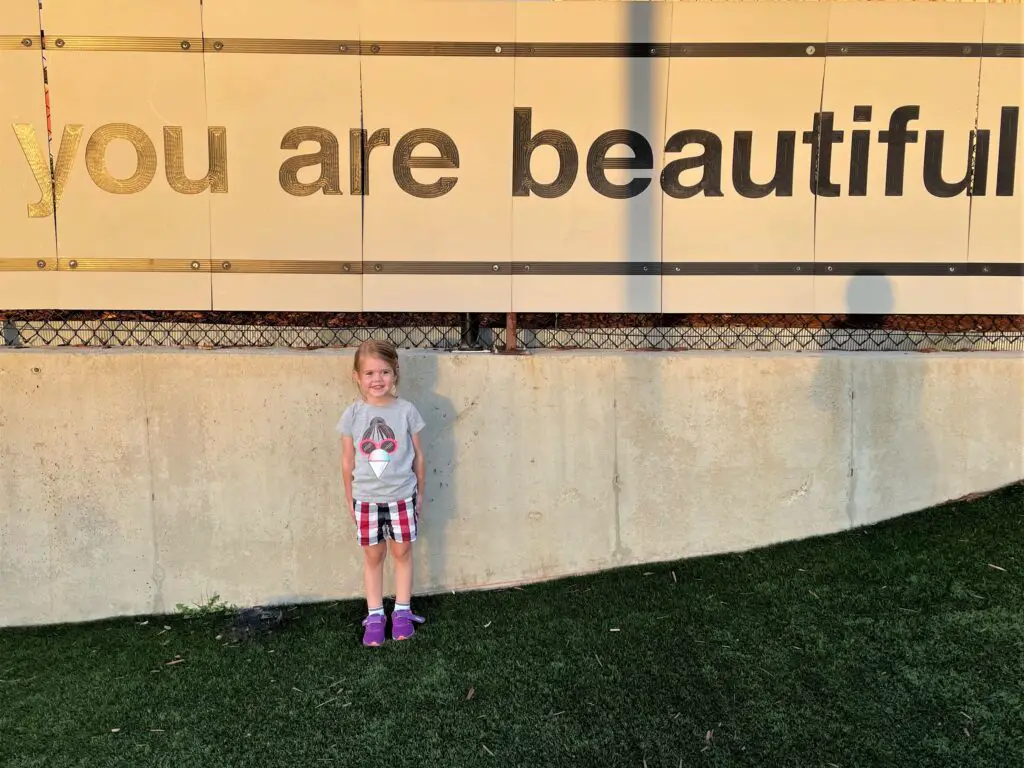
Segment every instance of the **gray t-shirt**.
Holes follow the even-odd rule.
[[[415,453],[411,438],[425,427],[425,423],[415,406],[404,399],[397,398],[388,405],[375,406],[359,399],[346,409],[335,428],[340,434],[351,436],[355,449],[355,466],[353,476],[353,500],[375,502],[392,502],[410,498],[418,485],[412,463]]]

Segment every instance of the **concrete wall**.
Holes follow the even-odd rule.
[[[1024,478],[1024,358],[1019,353],[929,354],[824,353],[810,354],[543,352],[526,356],[405,352],[403,394],[418,403],[428,423],[429,507],[416,553],[419,591],[471,588],[560,576],[627,564],[739,550],[863,525]],[[236,604],[342,598],[361,594],[360,556],[344,507],[334,423],[352,396],[349,351],[52,350],[0,351],[0,625],[60,622],[174,609],[216,593]]]

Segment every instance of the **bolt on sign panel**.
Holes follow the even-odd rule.
[[[7,0],[0,5],[0,112],[5,118],[0,145],[0,167],[3,171],[0,198],[0,307],[11,309],[53,307],[56,300],[56,250],[49,165],[39,18],[36,0]]]
[[[970,197],[964,192],[970,181],[969,146],[976,121],[984,6],[959,4],[843,4],[832,5],[818,145],[816,256],[815,311],[833,313],[939,312],[951,306],[964,307],[964,283],[938,273],[967,261]],[[881,262],[855,270],[851,264]]]
[[[812,121],[820,106],[829,5],[818,3],[782,4],[682,4],[674,5],[668,99],[667,151],[660,192],[664,195],[663,308],[665,312],[769,312],[806,311],[813,303],[813,280],[815,199],[809,178],[814,158]]]
[[[666,100],[669,60],[665,54],[671,35],[672,3],[577,3],[520,3],[516,18],[515,106],[512,167],[513,255],[513,305],[516,311],[615,312],[656,312],[661,310],[661,234],[663,203],[657,181],[664,157]]]
[[[359,311],[362,307],[362,253],[359,142],[353,150],[352,135],[360,130],[359,0],[326,3],[319,0],[293,0],[286,5],[270,0],[205,0],[203,18],[205,36],[206,82],[210,124],[226,129],[231,176],[230,192],[212,195],[213,307],[219,310]]]
[[[363,0],[361,7],[363,114],[367,138],[364,186],[364,307],[367,311],[418,310],[510,311],[511,307],[512,215],[511,172],[514,77],[515,2],[449,2],[411,3],[391,0]]]
[[[1021,99],[1024,87],[1024,5],[990,5],[985,6],[984,56],[982,60],[980,97],[978,103],[978,151],[975,174],[978,193],[971,200],[969,263],[980,265],[983,275],[965,278],[970,290],[970,312],[988,313],[994,305],[1002,312],[1024,314],[1024,287],[1020,278],[1011,276],[1013,270],[1018,275],[1024,274],[1024,129],[1021,123]]]

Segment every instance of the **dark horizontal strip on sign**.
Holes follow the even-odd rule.
[[[123,52],[203,52],[203,38],[160,37],[76,36],[62,36],[52,37],[47,35],[47,47],[66,51]]]
[[[728,57],[733,58],[756,57],[803,57],[824,55],[825,47],[822,43],[799,42],[769,43],[735,43],[731,42],[711,43],[660,43],[516,43],[516,55],[526,57],[632,58],[685,57]]]
[[[361,261],[343,262],[323,260],[271,260],[249,259],[250,260],[213,261],[213,272],[218,273],[265,274],[357,275],[363,273],[363,265]]]
[[[314,274],[318,275],[337,274],[362,274],[362,262],[345,262],[322,260],[266,260],[258,259],[236,260],[184,259],[126,259],[61,259],[56,269],[62,271],[141,272],[205,272],[255,274]]]
[[[964,42],[922,43],[905,42],[900,43],[846,42],[829,42],[825,47],[827,56],[876,57],[949,57],[978,56],[983,54],[983,46],[979,43]]]
[[[38,259],[0,258],[0,272],[42,271],[131,272],[211,272],[219,274],[398,275],[505,276],[645,276],[649,277],[722,276],[811,276],[1024,277],[1024,263],[1014,262],[904,263],[852,262],[620,262],[616,261],[548,262],[358,261],[246,259],[242,260],[113,258],[81,259]]]
[[[821,276],[931,276],[1019,277],[1024,276],[1024,263],[901,263],[822,263],[813,263],[814,275]]]
[[[412,261],[363,261],[363,274],[398,275],[509,275],[511,271],[511,264],[507,262],[466,262],[424,261],[420,262]]]
[[[608,262],[593,261],[589,262],[513,262],[512,273],[516,275],[567,276],[575,275],[584,276],[656,276],[661,274],[663,264],[659,262]]]
[[[58,271],[123,272],[209,272],[211,267],[210,259],[160,259],[138,258],[103,258],[65,259],[61,258],[57,266]]]
[[[34,48],[38,49],[41,45],[41,36],[37,34],[24,36],[14,35],[0,35],[0,50],[30,50]]]
[[[876,43],[872,42],[661,42],[577,42],[439,41],[376,41],[252,38],[211,38],[78,36],[47,36],[48,47],[73,51],[144,52],[215,52],[228,53],[444,57],[606,58],[655,58],[678,57],[709,58],[800,58],[828,56],[863,57],[1021,57],[1024,45],[1016,43],[945,42],[939,43],[911,42]],[[38,46],[40,37],[2,36],[0,40],[0,49],[25,48],[23,41],[30,39]]]
[[[677,275],[702,276],[771,275],[812,275],[814,266],[813,262],[666,262],[661,265],[663,274],[668,276]]]
[[[515,43],[498,41],[492,42],[396,41],[363,41],[360,46],[360,53],[364,55],[436,57],[480,57],[513,56],[517,55],[517,47]]]
[[[346,55],[359,55],[361,43],[357,40],[325,40],[279,39],[221,38],[204,40],[205,51],[210,52],[264,54]]]
[[[995,57],[1018,58],[1024,57],[1024,43],[985,43],[983,46],[983,56],[990,57]]]

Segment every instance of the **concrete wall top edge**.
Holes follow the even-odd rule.
[[[782,350],[760,351],[734,350],[626,350],[604,349],[528,349],[509,355],[480,350],[399,349],[400,359],[442,357],[477,358],[483,357],[513,360],[520,358],[553,358],[578,359],[601,358],[613,359],[654,358],[685,358],[699,359],[727,357],[731,359],[816,358],[889,359],[896,357],[920,356],[945,360],[1012,359],[1024,359],[1024,352],[1017,350],[997,350],[924,352],[915,350],[880,351],[876,350],[853,351],[845,350]],[[37,348],[0,348],[0,354],[12,357],[19,355],[43,357],[106,356],[187,356],[258,357],[271,356],[284,357],[335,356],[341,358],[351,358],[356,347],[340,347],[308,349],[286,347],[209,349],[164,347],[68,348],[41,347]]]

